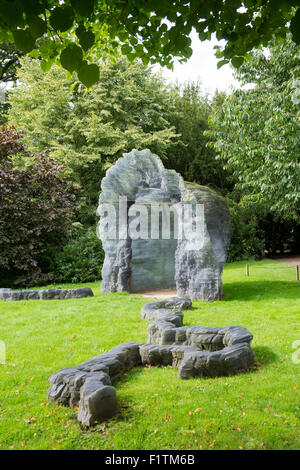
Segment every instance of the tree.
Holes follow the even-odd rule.
[[[95,222],[95,209],[100,189],[100,183],[107,169],[125,152],[136,149],[149,148],[166,160],[168,151],[177,135],[168,117],[174,106],[167,88],[160,77],[151,73],[149,68],[138,62],[130,63],[125,57],[116,61],[107,60],[102,63],[100,80],[92,90],[88,90],[77,82],[74,76],[67,80],[62,69],[54,65],[47,75],[41,71],[37,60],[24,58],[18,73],[20,85],[9,92],[9,122],[25,132],[24,141],[31,151],[38,153],[45,148],[51,148],[53,158],[65,163],[73,180],[83,188],[86,198],[86,207],[81,211],[82,217],[81,222],[91,224]]]
[[[15,44],[5,43],[0,43],[0,69],[1,73],[0,76],[0,80],[1,84],[11,82],[16,82],[16,76],[17,68],[20,64],[19,60],[24,54],[13,45]]]
[[[182,85],[174,85],[172,92],[172,98],[174,102],[173,109],[169,118],[171,124],[174,125],[176,132],[180,135],[180,139],[175,140],[168,152],[166,163],[167,166],[176,170],[188,181],[208,185],[220,190],[229,190],[227,175],[223,168],[223,163],[215,159],[215,151],[207,146],[208,138],[203,134],[209,127],[208,120],[211,109],[211,102],[207,95],[203,94],[200,82],[187,82]]]
[[[217,50],[217,56],[222,59],[219,63],[220,67],[231,60],[233,65],[238,67],[242,64],[245,56],[255,47],[267,44],[274,36],[284,38],[289,29],[292,33],[294,42],[300,43],[300,12],[298,0],[200,0],[138,0],[63,0],[29,0],[25,2],[21,0],[2,0],[0,8],[0,41],[14,42],[17,48],[36,57],[40,57],[42,70],[47,71],[55,61],[71,72],[76,71],[81,82],[89,87],[99,80],[99,66],[91,62],[92,58],[91,53],[97,53],[100,59],[104,52],[113,53],[120,44],[123,52],[131,60],[139,56],[145,63],[159,62],[161,65],[172,66],[173,58],[177,56],[184,60],[191,56],[192,52],[189,34],[194,27],[201,40],[209,39],[212,33],[216,33],[217,38],[226,40],[225,48]]]
[[[14,44],[6,43],[0,43],[0,123],[3,124],[7,121],[6,116],[9,106],[6,100],[7,86],[11,85],[16,83],[16,76],[17,68],[19,65],[19,60],[24,54],[20,51],[15,48]]]
[[[273,44],[268,52],[261,51],[253,54],[253,60],[240,68],[237,77],[243,85],[251,83],[252,89],[239,89],[226,99],[221,112],[215,115],[214,123],[215,129],[213,134],[216,141],[214,146],[237,181],[236,190],[240,193],[243,204],[250,203],[261,204],[270,209],[272,213],[286,220],[299,220],[299,210],[300,194],[299,190],[300,172],[300,164],[299,153],[300,147],[299,100],[295,89],[300,77],[300,49],[290,39],[282,44]]]
[[[68,180],[61,176],[63,168],[48,156],[48,151],[37,155],[31,155],[21,141],[22,134],[15,129],[4,126],[0,126],[0,250],[1,254],[0,263],[0,285],[4,286],[19,278],[19,282],[24,285],[32,282],[34,278],[43,279],[43,272],[47,273],[53,255],[66,239],[72,227],[73,214],[78,204],[76,200],[76,190]],[[18,167],[18,157],[21,153],[27,157],[27,166]]]

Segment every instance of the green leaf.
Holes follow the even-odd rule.
[[[229,61],[225,59],[220,61],[217,63],[217,69],[220,69],[223,65],[228,64]]]
[[[215,56],[218,58],[222,58],[224,55],[224,51],[222,50],[218,47],[218,48],[215,53]]]
[[[95,64],[89,64],[85,63],[77,72],[79,80],[88,88],[89,88],[93,85],[98,81],[100,76],[99,67]]]
[[[295,15],[291,21],[290,26],[290,30],[292,34],[292,38],[295,43],[299,45],[300,43],[300,9],[299,7]]]
[[[139,57],[143,57],[145,54],[144,49],[142,44],[137,44],[135,47],[135,51],[137,56]],[[125,46],[128,54],[129,53],[131,52],[131,48],[129,47],[127,50],[127,45],[123,45],[122,48],[122,53],[123,51],[123,47],[124,47],[125,50]],[[125,53],[126,55],[126,52],[124,52]]]
[[[119,31],[117,34],[117,35],[121,42],[122,40],[123,42],[126,41],[127,37],[128,37],[128,33],[127,33],[123,31]]]
[[[232,64],[235,68],[239,68],[243,63],[244,62],[244,58],[239,56],[236,56],[232,58]]]
[[[34,15],[38,15],[43,13],[44,11],[44,7],[41,1],[42,0],[25,0],[27,1],[22,0],[22,6],[26,14]]]
[[[74,45],[70,45],[65,48],[62,52],[60,56],[60,60],[61,64],[64,68],[70,72],[77,71],[78,71],[82,64],[83,53],[81,48],[78,46]]]
[[[36,58],[40,57],[39,56],[39,51],[37,49],[33,49],[28,55],[31,57]]]
[[[93,13],[95,1],[93,0],[71,0],[71,4],[76,13],[85,18],[87,18]]]
[[[10,1],[1,1],[0,4],[0,14],[1,22],[4,22],[11,28],[24,25],[22,11],[20,7],[16,2]]]
[[[47,72],[50,70],[53,64],[53,60],[47,60],[49,61],[43,60],[40,62],[40,66],[42,70],[42,71],[46,73]]]
[[[193,49],[192,48],[188,46],[189,47],[187,47],[183,50],[184,54],[184,55],[186,58],[190,58],[191,57],[193,53]]]
[[[15,44],[18,49],[25,53],[27,53],[31,51],[35,48],[35,40],[29,31],[30,30],[26,30],[18,29],[20,30],[16,30],[13,34]]]
[[[56,30],[62,32],[64,32],[71,28],[73,24],[74,20],[74,13],[72,8],[68,6],[64,5],[62,6],[58,6],[54,8],[51,12],[50,21],[51,26]]]
[[[34,39],[41,37],[47,30],[46,24],[44,20],[40,17],[31,15],[27,19],[30,32]]]
[[[128,45],[130,44],[125,43],[127,44],[123,44],[121,47],[122,54],[127,55],[132,52],[132,50],[130,46]]]
[[[84,51],[86,51],[92,47],[95,41],[95,36],[93,32],[92,31],[88,31],[83,28],[84,29],[78,28],[77,27],[76,34],[79,40],[79,42]]]

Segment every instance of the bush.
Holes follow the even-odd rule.
[[[101,241],[97,238],[95,228],[84,229],[84,228],[77,229],[77,233],[65,246],[62,251],[57,254],[55,258],[55,266],[54,270],[55,280],[58,282],[69,282],[74,283],[95,281],[101,279],[101,271],[104,258],[104,253]]]
[[[38,155],[30,154],[22,142],[22,133],[12,127],[0,126],[0,272],[0,286],[10,286],[11,284],[27,286],[39,282],[39,278],[45,280],[45,275],[49,280],[49,262],[50,256],[46,253],[56,250],[69,238],[75,213],[78,208],[78,192],[74,185],[64,175],[65,166],[50,158],[47,151]]]
[[[275,215],[269,209],[262,205],[253,203],[246,206],[240,202],[238,203],[229,198],[227,200],[231,214],[233,233],[228,255],[228,262],[252,258],[259,259],[263,257],[299,253],[300,225],[292,220],[283,220],[279,217]]]
[[[229,249],[227,261],[229,262],[252,258],[262,258],[264,255],[264,250],[265,244],[264,233],[259,226],[259,211],[252,207],[245,207],[237,203],[230,199],[227,199],[231,215],[232,229],[233,229],[231,243]]]

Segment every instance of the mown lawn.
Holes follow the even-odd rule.
[[[184,325],[227,326],[233,324],[247,327],[254,335],[253,345],[257,362],[250,373],[229,377],[210,379],[197,378],[184,381],[177,378],[177,371],[170,368],[141,368],[130,371],[116,387],[122,411],[120,416],[87,430],[81,429],[76,419],[76,410],[58,406],[46,401],[49,375],[60,368],[76,365],[123,342],[131,341],[146,342],[147,323],[140,319],[140,308],[149,300],[137,295],[119,294],[100,294],[99,283],[87,284],[93,288],[95,297],[76,300],[0,302],[0,339],[6,344],[6,365],[0,365],[0,449],[237,449],[300,449],[299,421],[300,417],[300,365],[293,362],[293,342],[300,340],[300,282],[296,282],[294,269],[274,261],[250,262],[250,278],[245,277],[245,263],[234,263],[227,265],[224,274],[224,301],[214,303],[194,302],[194,309],[185,312]]]

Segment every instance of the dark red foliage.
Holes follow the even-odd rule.
[[[22,133],[10,127],[0,125],[0,271],[0,283],[5,283],[5,278],[13,279],[18,275],[23,274],[25,279],[36,278],[38,273],[48,269],[51,262],[51,253],[62,245],[71,230],[75,212],[78,208],[78,193],[72,183],[63,176],[64,166],[51,158],[46,151],[37,156],[29,153],[21,141]],[[12,157],[20,152],[30,157],[24,169],[15,168]]]

